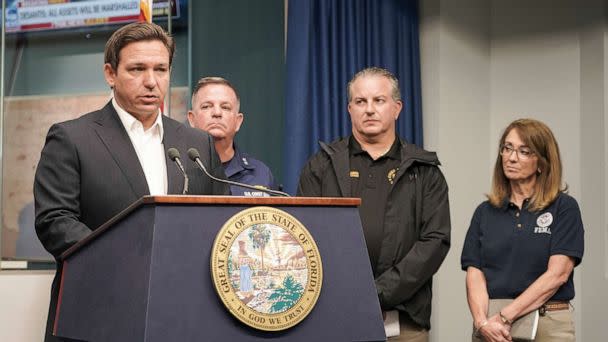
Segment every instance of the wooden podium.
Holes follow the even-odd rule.
[[[361,200],[349,198],[326,198],[268,197],[258,198],[211,196],[146,196],[133,204],[62,255],[63,269],[54,329],[54,335],[87,341],[257,341],[277,340],[302,341],[385,341],[385,337],[381,313],[357,207]],[[279,332],[269,332],[253,329],[234,318],[219,299],[210,275],[210,254],[216,234],[230,217],[241,211],[256,206],[274,207],[289,213],[304,225],[316,241],[323,263],[323,284],[319,298],[312,312],[296,326]]]

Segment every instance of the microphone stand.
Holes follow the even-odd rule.
[[[262,191],[275,196],[292,197],[286,193],[281,191],[263,188],[258,187],[247,184],[242,183],[229,180],[223,179],[218,178],[209,173],[204,165],[200,159],[200,155],[198,151],[194,148],[190,148],[187,153],[189,158],[203,171],[203,173],[213,180],[223,183],[227,184],[246,188],[258,191]]]

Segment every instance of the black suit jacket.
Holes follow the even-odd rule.
[[[132,143],[113,106],[110,101],[104,108],[84,115],[77,119],[55,124],[49,130],[35,176],[34,191],[36,219],[35,224],[37,234],[45,248],[57,258],[71,246],[85,237],[109,219],[149,192],[144,173]],[[170,118],[163,117],[163,141],[164,149],[175,147],[182,153],[182,161],[190,179],[189,194],[209,194],[226,195],[230,193],[229,187],[222,183],[214,182],[200,172],[194,163],[185,156],[188,148],[195,147],[200,153],[202,161],[212,174],[221,178],[225,178],[222,166],[210,136],[204,132],[186,126]],[[176,165],[167,157],[166,161],[168,188],[168,194],[181,194],[183,189],[183,177]],[[49,323],[52,327],[58,288],[56,282],[61,272],[60,265],[52,289]],[[49,334],[51,326],[47,326],[47,340],[51,340]]]

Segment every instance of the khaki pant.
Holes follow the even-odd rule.
[[[538,327],[535,342],[576,342],[574,324],[572,316],[572,310],[571,308],[567,310],[548,311],[543,315],[539,317]],[[474,336],[472,338],[472,342],[480,342],[483,340]]]
[[[571,308],[567,310],[547,311],[544,316],[540,316],[539,321],[537,334],[535,342],[576,342],[575,333],[575,328],[572,316],[572,310]]]
[[[394,342],[398,341],[405,342],[429,342],[429,331],[409,321],[402,318],[400,321],[400,335],[395,337],[388,338],[388,342]],[[400,312],[400,316],[405,314],[401,313]]]

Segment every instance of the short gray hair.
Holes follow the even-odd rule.
[[[240,99],[239,94],[237,90],[234,85],[227,80],[221,77],[204,77],[199,79],[196,85],[193,90],[192,97],[192,101],[199,90],[208,85],[215,84],[224,85],[232,89],[235,94],[237,102],[237,106],[240,106]]]
[[[351,102],[352,98],[352,90],[351,92],[352,85],[356,80],[362,77],[375,76],[385,77],[391,84],[392,89],[391,94],[392,98],[396,101],[400,101],[401,97],[398,80],[395,75],[386,69],[378,67],[368,67],[356,73],[350,81],[348,82],[347,89],[348,102]]]

